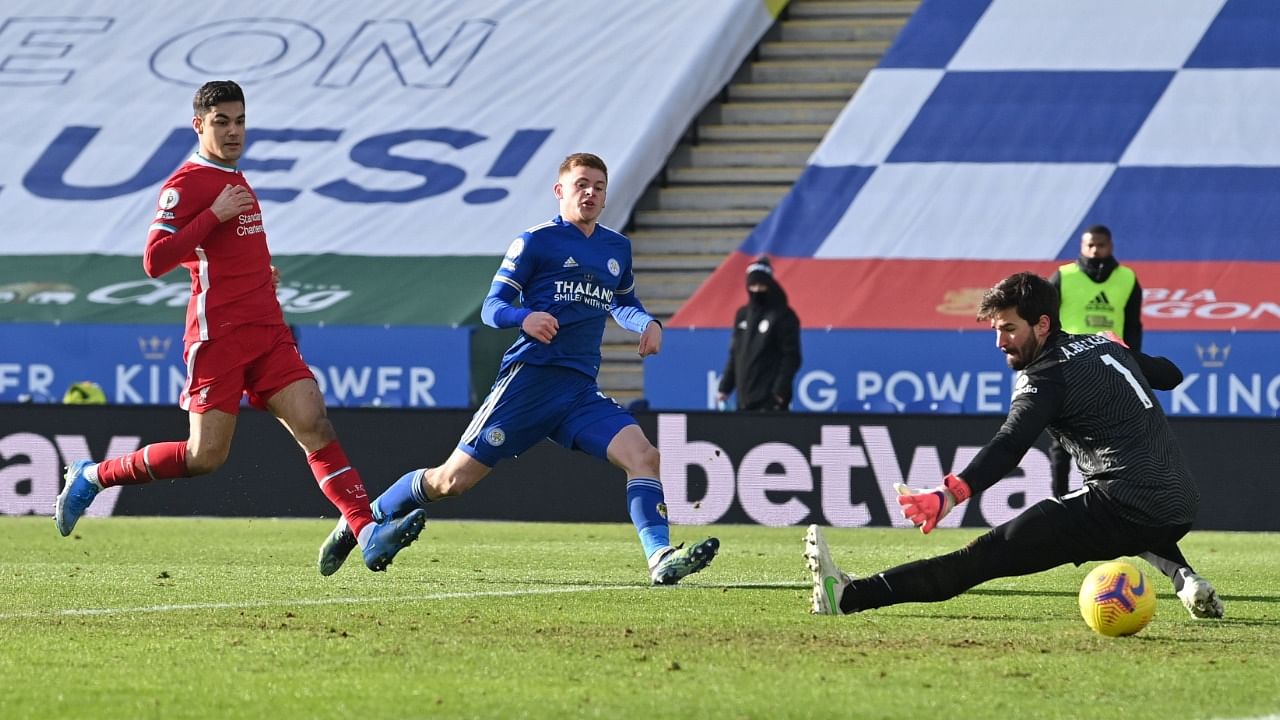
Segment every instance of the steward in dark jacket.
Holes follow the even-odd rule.
[[[773,269],[768,258],[761,256],[748,267],[747,278],[748,303],[738,309],[734,322],[728,360],[718,389],[721,402],[736,390],[738,410],[789,410],[794,379],[801,364],[800,323],[797,314],[789,307],[786,294],[773,275]]]

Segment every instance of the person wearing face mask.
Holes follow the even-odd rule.
[[[1113,332],[1134,350],[1141,351],[1143,332],[1141,317],[1142,290],[1134,271],[1118,262],[1114,256],[1114,246],[1110,230],[1105,225],[1092,225],[1081,235],[1081,253],[1075,262],[1061,266],[1048,280],[1059,292],[1061,300],[1060,318],[1064,331],[1077,334]]]
[[[774,276],[772,264],[767,256],[760,256],[748,267],[746,282],[748,302],[736,311],[728,359],[718,389],[718,399],[722,404],[736,389],[738,410],[786,411],[790,406],[793,382],[802,360],[800,345],[800,320],[788,303],[785,292]]]
[[[1108,227],[1099,224],[1088,227],[1082,235],[1080,255],[1074,263],[1062,265],[1048,280],[1058,291],[1060,299],[1060,321],[1064,332],[1078,334],[1114,333],[1131,349],[1138,352],[1142,349],[1143,331],[1141,320],[1142,289],[1133,270],[1120,264],[1114,257],[1112,234]],[[1059,497],[1069,492],[1070,454],[1056,442],[1052,442],[1049,453],[1053,494]]]

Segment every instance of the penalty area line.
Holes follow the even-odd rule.
[[[647,590],[649,585],[622,585],[618,586],[584,586],[465,592],[446,592],[421,595],[366,597],[304,598],[234,602],[176,604],[106,608],[71,608],[55,610],[0,613],[0,621],[7,620],[70,617],[90,617],[177,612],[199,610],[236,610],[278,607],[295,607],[341,605],[363,605],[389,603],[413,603],[494,597],[515,597],[626,590]],[[744,589],[799,586],[793,583],[741,583],[728,584],[685,586],[691,588],[739,588]]]

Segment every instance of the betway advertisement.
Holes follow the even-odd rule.
[[[772,22],[779,3],[760,0],[644,1],[583,6],[580,2],[495,0],[426,3],[403,0],[298,3],[285,0],[157,5],[119,0],[11,0],[0,7],[0,85],[8,111],[0,115],[0,218],[0,319],[45,320],[52,307],[68,322],[109,307],[87,297],[122,276],[95,285],[86,266],[73,284],[55,271],[25,267],[44,256],[140,256],[162,181],[198,147],[191,125],[193,93],[206,80],[234,79],[245,88],[248,132],[241,168],[263,203],[265,229],[274,256],[328,257],[328,267],[299,269],[290,279],[361,293],[402,296],[420,301],[417,322],[432,325],[437,303],[458,304],[451,285],[420,277],[411,287],[377,283],[378,274],[341,257],[387,257],[425,273],[421,258],[501,256],[513,236],[557,213],[552,189],[558,164],[569,152],[588,151],[602,156],[610,166],[610,198],[602,222],[620,227],[693,118],[725,84]],[[367,302],[368,325],[392,321],[377,314],[380,306]],[[494,266],[463,269],[482,280]],[[101,320],[126,322],[119,309]]]
[[[1015,376],[1005,363],[991,331],[871,330],[802,330],[803,364],[796,378],[792,410],[816,412],[879,410],[928,412],[931,404],[939,403],[970,414],[1007,413]],[[1280,332],[1153,332],[1145,334],[1144,351],[1167,357],[1181,367],[1185,380],[1172,391],[1156,393],[1170,416],[1274,417],[1280,407]],[[729,329],[670,328],[665,335],[662,353],[645,361],[645,395],[654,409],[715,409],[718,384],[728,356]]]
[[[3,326],[4,345],[0,347],[0,402],[60,403],[68,385],[87,380],[100,384],[110,405],[176,405],[187,376],[183,354],[182,325],[133,325],[16,323]],[[470,407],[470,339],[473,328],[333,326],[293,327],[298,345],[330,407],[357,406],[416,407]]]
[[[915,487],[934,487],[945,473],[962,468],[999,427],[999,418],[954,416],[763,415],[701,412],[641,414],[637,420],[662,453],[661,473],[674,539],[686,539],[690,533],[678,526],[729,523],[793,526],[816,523],[842,527],[904,527],[892,486],[899,481]],[[280,425],[263,413],[244,414],[227,464],[211,476],[111,489],[99,497],[76,532],[87,537],[94,532],[95,518],[113,515],[337,517],[312,479],[301,452]],[[126,454],[146,444],[185,436],[184,415],[176,408],[0,405],[0,514],[50,514],[65,464],[84,457],[99,459]],[[544,441],[513,461],[498,464],[491,476],[462,497],[430,505],[431,518],[627,523],[624,474],[604,461]],[[1173,418],[1173,428],[1202,493],[1196,529],[1271,531],[1280,529],[1273,509],[1280,500],[1273,449],[1280,441],[1280,425],[1269,421]],[[336,409],[329,413],[348,453],[373,495],[381,492],[404,471],[438,462],[450,452],[471,416],[463,410]],[[1050,494],[1049,465],[1043,437],[1012,474],[947,517],[943,526],[985,527],[1003,523]]]

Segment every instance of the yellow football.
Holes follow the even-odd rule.
[[[1079,605],[1081,614],[1088,626],[1099,634],[1110,637],[1133,635],[1143,629],[1154,617],[1156,606],[1155,590],[1141,571],[1130,563],[1119,561],[1111,561],[1095,568],[1084,578],[1079,595]]]

